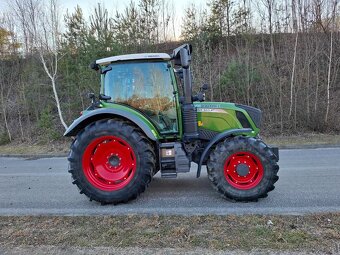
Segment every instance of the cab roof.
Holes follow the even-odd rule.
[[[107,65],[114,62],[122,61],[141,60],[159,59],[166,60],[170,60],[171,58],[169,54],[163,53],[141,53],[139,54],[131,54],[114,56],[100,59],[96,60],[96,64],[103,65]]]

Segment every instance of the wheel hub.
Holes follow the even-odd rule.
[[[238,175],[243,177],[246,176],[250,173],[249,170],[249,166],[245,164],[241,163],[239,164],[238,164],[236,168],[236,173],[237,171]]]
[[[110,157],[109,157],[108,161],[109,163],[112,167],[116,167],[120,165],[120,158],[118,156],[114,155]]]

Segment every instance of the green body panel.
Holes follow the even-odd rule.
[[[240,111],[244,113],[252,127],[253,131],[244,135],[251,136],[257,136],[260,130],[256,126],[245,110],[238,107],[233,103],[217,102],[195,102],[194,104],[197,110],[198,126],[199,128],[220,133],[232,129],[238,129],[243,128],[236,116],[236,111]],[[144,115],[137,111],[129,107],[123,105],[111,103],[102,102],[101,105],[102,108],[113,108],[123,110],[131,113],[142,120],[150,129],[157,139],[176,139],[180,140],[182,137],[182,122],[181,113],[179,105],[178,98],[176,100],[178,112],[179,128],[179,134],[175,135],[161,136],[160,134],[151,121],[147,119]],[[83,112],[86,114],[86,111]]]
[[[111,108],[118,109],[131,113],[137,117],[145,123],[150,129],[157,139],[159,139],[161,138],[158,131],[157,130],[153,124],[143,115],[139,112],[129,107],[123,105],[111,103],[109,103],[102,101],[100,107],[103,108]],[[86,111],[84,111],[83,114],[86,114]]]
[[[217,102],[195,102],[194,104],[197,110],[198,124],[199,128],[220,133],[232,129],[238,129],[243,128],[236,116],[236,111],[241,111],[246,117],[251,125],[253,132],[247,136],[256,136],[260,130],[258,129],[253,121],[245,110],[238,107],[233,103]]]

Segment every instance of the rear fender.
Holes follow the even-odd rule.
[[[88,125],[93,122],[101,119],[119,117],[130,121],[136,125],[144,132],[147,137],[153,141],[157,140],[156,134],[153,133],[149,125],[139,117],[132,113],[120,109],[110,108],[103,108],[101,109],[93,110],[75,120],[64,133],[64,136],[75,136],[83,129]]]
[[[249,128],[244,128],[242,129],[232,129],[221,133],[216,136],[208,143],[203,152],[201,156],[198,164],[197,173],[197,178],[201,177],[200,176],[201,170],[203,163],[206,159],[207,158],[210,151],[213,146],[222,140],[223,140],[229,137],[237,135],[246,135],[247,133],[251,134],[253,130]]]

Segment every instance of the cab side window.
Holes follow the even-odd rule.
[[[113,102],[126,104],[141,111],[148,116],[160,131],[162,133],[176,133],[178,130],[177,115],[175,102],[175,98],[173,94],[173,86],[171,80],[171,75],[166,62],[129,62],[125,63],[120,63],[112,64],[112,70],[105,74],[104,94],[111,96]]]

